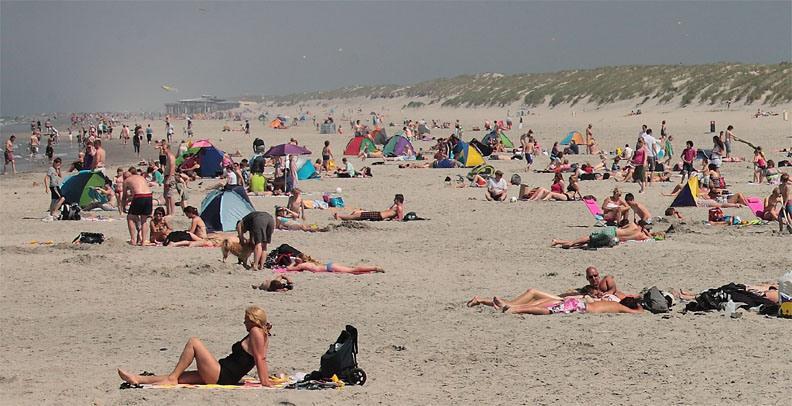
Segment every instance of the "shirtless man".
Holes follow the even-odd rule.
[[[391,220],[402,221],[404,217],[404,196],[401,194],[396,194],[394,198],[394,204],[386,210],[380,212],[376,211],[370,211],[356,210],[347,215],[342,215],[334,212],[334,219],[339,220],[363,220],[376,221]]]
[[[524,158],[527,164],[527,171],[530,171],[531,166],[533,162],[533,156],[535,147],[535,143],[532,135],[533,133],[530,128],[529,131],[521,136],[520,140],[523,151]]]
[[[171,151],[168,142],[163,141],[160,146],[162,153],[166,156],[165,163],[163,191],[165,203],[166,215],[173,215],[175,211],[175,205],[174,198],[178,193],[177,189],[178,181],[176,174],[175,156]]]
[[[782,208],[779,213],[778,217],[779,227],[779,233],[783,232],[783,227],[785,223],[788,232],[792,235],[792,182],[790,179],[789,174],[785,173],[781,175],[780,181],[781,183],[778,187],[782,201]]]
[[[40,141],[39,140],[37,133],[35,133],[35,132],[31,134],[29,146],[30,152],[30,158],[33,159],[38,153]]]
[[[530,304],[537,305],[554,301],[563,300],[564,297],[575,296],[583,296],[587,295],[599,300],[612,300],[616,299],[620,300],[629,296],[618,290],[614,277],[610,274],[601,279],[599,273],[596,267],[591,266],[586,269],[586,278],[589,284],[580,288],[576,289],[556,295],[550,294],[531,288],[515,298],[511,300],[505,300],[497,296],[490,299],[482,299],[478,296],[474,296],[471,300],[466,303],[469,308],[481,304],[494,307],[498,309],[504,305],[515,305]]]
[[[646,224],[651,224],[652,216],[646,206],[636,201],[632,193],[628,193],[625,197],[625,201],[634,214],[634,221],[636,216],[638,217],[638,220],[642,221]]]
[[[147,181],[144,177],[135,173],[135,168],[131,167],[124,175],[122,200],[120,204],[127,213],[127,221],[130,234],[130,245],[145,245],[149,244],[148,237],[148,219],[152,215],[153,207],[152,194]],[[126,208],[127,202],[129,204],[128,211]]]
[[[305,216],[301,191],[299,188],[295,188],[289,198],[286,209],[287,209],[287,216],[293,219],[300,219],[305,220]]]
[[[91,169],[96,170],[103,171],[105,167],[106,152],[102,145],[101,140],[97,139],[93,143],[95,150],[94,156]]]
[[[16,140],[16,136],[12,134],[9,138],[5,143],[4,156],[4,162],[3,173],[5,176],[8,164],[11,164],[13,170],[13,174],[16,175],[17,173],[15,164],[14,149],[14,141]]]

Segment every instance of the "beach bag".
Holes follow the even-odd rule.
[[[290,265],[292,261],[291,257],[298,257],[303,254],[295,248],[287,244],[281,244],[281,245],[269,252],[265,260],[265,267],[270,268]]]
[[[61,213],[58,220],[80,220],[81,218],[80,214],[81,210],[80,206],[76,202],[71,204],[63,204],[61,207]]]
[[[513,174],[510,181],[512,185],[520,185],[523,183],[519,174]]]
[[[708,217],[708,221],[711,222],[718,222],[723,221],[724,217],[724,215],[721,209],[719,208],[712,208],[710,209],[709,210]]]
[[[356,356],[358,352],[358,334],[356,328],[348,324],[336,340],[320,358],[320,369],[305,376],[304,381],[315,380],[330,380],[334,374],[347,384],[354,385],[363,385],[366,381],[366,375],[364,371],[358,367]]]
[[[342,197],[330,197],[328,203],[330,207],[343,208],[344,206],[344,201]]]
[[[667,313],[669,310],[669,306],[668,302],[666,298],[660,290],[655,286],[653,286],[645,292],[643,298],[644,304],[644,308],[649,311],[656,314],[659,313]]]
[[[102,244],[105,240],[105,236],[101,233],[85,232],[81,232],[71,243],[88,244]]]

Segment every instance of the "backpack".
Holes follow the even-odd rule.
[[[645,309],[653,313],[667,313],[669,310],[669,306],[668,302],[666,298],[660,290],[655,286],[653,286],[644,293],[643,297],[644,305]]]
[[[61,207],[61,212],[59,220],[80,220],[81,218],[80,213],[81,209],[78,203],[73,203],[71,204],[63,204]]]
[[[303,254],[295,248],[287,244],[282,244],[270,252],[269,252],[265,260],[265,267],[270,268],[281,266],[288,266],[291,262],[291,257],[298,257]]]
[[[352,385],[363,385],[366,381],[366,375],[364,371],[358,367],[356,356],[358,352],[358,334],[356,328],[348,324],[336,340],[321,357],[320,362],[320,369],[305,376],[304,381],[315,380],[328,380],[334,375],[346,383]]]
[[[85,232],[81,232],[71,243],[90,244],[102,244],[105,240],[105,236],[101,233]]]

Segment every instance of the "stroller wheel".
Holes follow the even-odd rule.
[[[350,371],[349,378],[349,384],[354,385],[364,385],[366,381],[367,377],[365,371],[359,368],[355,368]]]

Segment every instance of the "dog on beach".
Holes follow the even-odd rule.
[[[242,265],[246,268],[248,267],[247,260],[253,252],[253,248],[252,244],[241,244],[238,240],[225,238],[222,243],[221,246],[223,262],[225,262],[230,253],[238,258],[238,263]]]

